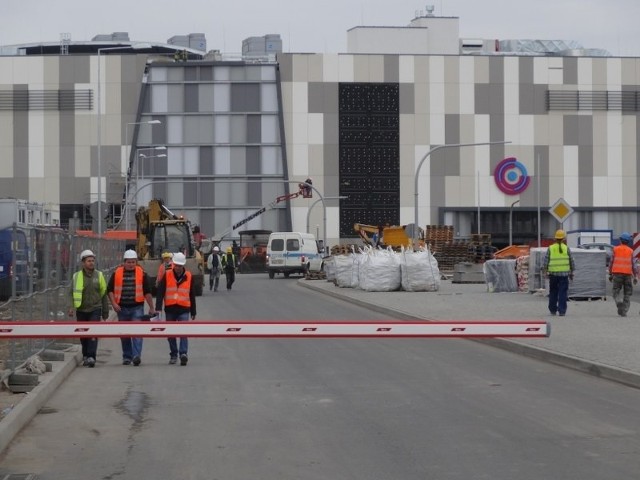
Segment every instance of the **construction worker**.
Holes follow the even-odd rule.
[[[212,252],[207,259],[207,265],[209,272],[209,281],[210,289],[217,293],[218,289],[221,270],[221,261],[219,253],[220,251],[219,247],[215,246]]]
[[[187,321],[195,319],[196,313],[196,302],[195,287],[191,273],[185,269],[186,257],[182,252],[174,253],[173,262],[173,269],[167,272],[158,287],[156,301],[156,311],[161,311],[164,300],[166,321]],[[170,350],[170,357],[169,364],[176,364],[179,355],[181,367],[188,363],[188,337],[180,337],[179,349],[175,337],[169,337],[168,341]]]
[[[145,300],[149,307],[149,315],[154,316],[156,315],[148,277],[144,271],[137,263],[137,253],[133,250],[126,250],[123,257],[123,264],[116,269],[109,280],[107,288],[110,302],[118,317],[118,321],[139,321],[143,318]],[[129,365],[140,366],[141,360],[143,338],[122,337],[121,339],[123,360],[123,365]]]
[[[155,286],[157,287],[167,271],[171,269],[173,265],[172,261],[173,253],[166,251],[162,253],[162,261],[159,266],[156,278]]]
[[[550,245],[545,256],[544,265],[543,269],[546,273],[546,277],[549,278],[549,300],[548,307],[551,315],[556,315],[565,316],[567,308],[568,290],[569,280],[573,280],[575,267],[574,261],[571,255],[570,249],[564,243],[566,236],[565,230],[557,230],[555,234],[555,243]]]
[[[226,276],[227,284],[227,290],[231,290],[235,279],[236,262],[236,258],[233,252],[233,248],[231,246],[226,248],[226,254],[222,256],[221,260],[221,264],[224,270]]]
[[[614,301],[616,302],[618,314],[623,317],[627,316],[630,305],[630,298],[633,292],[633,285],[637,285],[637,271],[633,256],[633,250],[630,246],[633,237],[627,232],[620,234],[620,244],[613,249],[612,257],[609,266],[609,281],[613,283],[612,293]],[[620,297],[621,290],[623,293],[622,300]]]
[[[95,254],[90,250],[83,250],[80,255],[82,269],[74,273],[71,285],[71,302],[72,306],[69,310],[69,316],[74,316],[74,310],[78,322],[99,322],[101,318],[107,320],[109,312],[107,290],[107,284],[102,272],[95,269]],[[97,354],[98,338],[81,338],[83,365],[91,368],[95,366]]]

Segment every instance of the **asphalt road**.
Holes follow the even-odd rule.
[[[102,339],[97,369],[78,368],[0,458],[0,474],[35,473],[41,480],[66,479],[306,479],[478,479],[507,480],[636,478],[640,463],[640,391],[461,339],[192,339],[188,367],[168,366],[168,349],[164,340],[146,340],[141,367],[121,366],[119,341]],[[268,280],[266,275],[239,276],[235,288],[199,298],[199,320],[390,320],[381,314],[301,288],[293,278]]]

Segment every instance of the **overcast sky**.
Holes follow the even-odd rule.
[[[70,33],[72,41],[90,40],[95,35],[122,31],[129,32],[130,40],[164,42],[172,36],[193,33],[205,33],[208,49],[219,49],[226,53],[239,53],[244,37],[280,34],[285,52],[321,52],[333,53],[346,51],[346,31],[355,26],[406,26],[419,10],[424,11],[427,4],[435,5],[435,16],[455,16],[460,18],[460,36],[464,38],[577,40],[586,48],[603,48],[618,56],[640,56],[640,0],[434,0],[428,1],[406,0],[260,0],[101,0],[0,0],[0,45],[50,41],[59,42],[61,33]]]

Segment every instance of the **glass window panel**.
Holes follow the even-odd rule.
[[[245,80],[245,67],[243,66],[232,66],[234,67],[230,67],[230,80],[235,81],[241,81]]]
[[[214,111],[219,112],[226,112],[230,111],[230,103],[231,89],[230,84],[214,84]]]
[[[246,117],[243,115],[235,115],[231,117],[230,122],[231,134],[230,143],[235,144],[242,144],[246,143]]]
[[[277,88],[275,84],[264,83],[260,85],[261,91],[261,112],[278,112],[277,95]]]
[[[215,206],[215,202],[214,193],[216,188],[214,184],[210,183],[203,185],[199,192],[199,205],[203,207],[211,207]],[[207,221],[206,225],[210,225],[212,223]],[[211,232],[212,235],[215,232]]]
[[[167,79],[165,80],[176,82],[181,82],[184,80],[183,69],[181,68],[167,68],[168,72]]]
[[[168,102],[168,92],[167,85],[151,85],[151,106],[153,112],[167,112],[168,110],[167,106]]]
[[[207,115],[198,117],[199,119],[199,144],[214,144],[214,121],[213,116]]]
[[[230,160],[230,147],[226,146],[221,147],[214,147],[214,174],[219,175],[228,175],[231,173]]]
[[[261,69],[261,79],[263,80],[272,81],[276,81],[276,67],[274,66],[262,66]]]
[[[181,206],[184,205],[184,183],[168,183],[167,186],[167,205],[177,205]]]
[[[183,116],[167,116],[167,138],[169,144],[179,144],[183,143]]]
[[[248,184],[236,183],[232,183],[233,187],[231,188],[230,193],[231,205],[239,208],[246,207],[247,203],[247,192]],[[245,217],[241,217],[240,220]]]
[[[184,111],[183,90],[183,85],[167,85],[168,89],[168,107],[167,111],[173,113],[182,112]]]
[[[262,74],[262,67],[260,66],[250,66],[246,67],[246,74],[245,79],[248,80],[256,81],[261,80]]]
[[[167,173],[170,176],[176,175],[183,176],[183,148],[172,148],[168,150],[170,151]]]
[[[219,81],[227,81],[230,79],[229,66],[215,66],[214,69],[214,80]]]
[[[269,175],[282,175],[282,161],[280,155],[280,147],[270,146],[265,146],[261,148],[261,168],[262,174]]]
[[[230,118],[231,117],[227,116],[218,115],[214,117],[214,143],[230,143]]]
[[[246,152],[245,147],[230,147],[230,156],[231,174],[241,175],[246,174]]]
[[[209,81],[213,80],[213,67],[207,66],[209,67],[205,67],[204,66],[200,67],[200,80],[203,81]]]
[[[188,186],[184,191],[184,201],[183,205],[188,206],[198,206],[198,191],[201,186],[197,183]],[[197,214],[198,213],[186,211],[184,214],[186,219],[187,217],[193,225],[199,222],[196,218]]]
[[[153,127],[158,127],[161,125],[141,125],[138,130],[137,143],[139,145],[148,145],[154,143],[152,139],[153,131]],[[130,124],[129,129],[129,140],[132,140],[131,137],[133,134],[133,130],[134,126]],[[148,117],[141,120],[142,122],[147,121],[152,119]]]
[[[262,143],[280,143],[279,126],[278,117],[275,115],[263,115],[261,128],[262,132]]]
[[[192,144],[195,143],[199,143],[199,122],[201,117],[193,115],[191,116],[184,116],[184,143]]]
[[[161,81],[166,81],[167,79],[168,71],[169,69],[165,67],[152,67],[150,70],[150,81],[153,82]]]
[[[214,84],[198,84],[199,92],[198,96],[199,100],[199,112],[214,112]]]
[[[183,170],[185,175],[199,175],[199,147],[184,147],[183,158],[184,166]]]
[[[215,183],[215,203],[216,207],[221,208],[230,206],[231,191],[232,185],[228,183]],[[225,225],[223,229],[229,228],[229,225]]]
[[[197,81],[197,68],[199,67],[194,67],[190,66],[184,68],[184,77],[185,81]]]

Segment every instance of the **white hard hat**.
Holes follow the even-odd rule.
[[[88,257],[93,257],[95,258],[96,256],[92,251],[87,249],[87,250],[82,251],[80,255],[80,259],[83,260]]]
[[[219,252],[220,250],[218,246],[215,246],[213,249],[214,252]]]
[[[180,265],[182,266],[186,264],[186,258],[184,254],[180,252],[174,254],[173,259],[173,263],[176,265]]]
[[[134,250],[128,249],[130,250],[126,250],[123,257],[125,260],[128,259],[136,259],[137,261],[138,256],[136,252]]]

